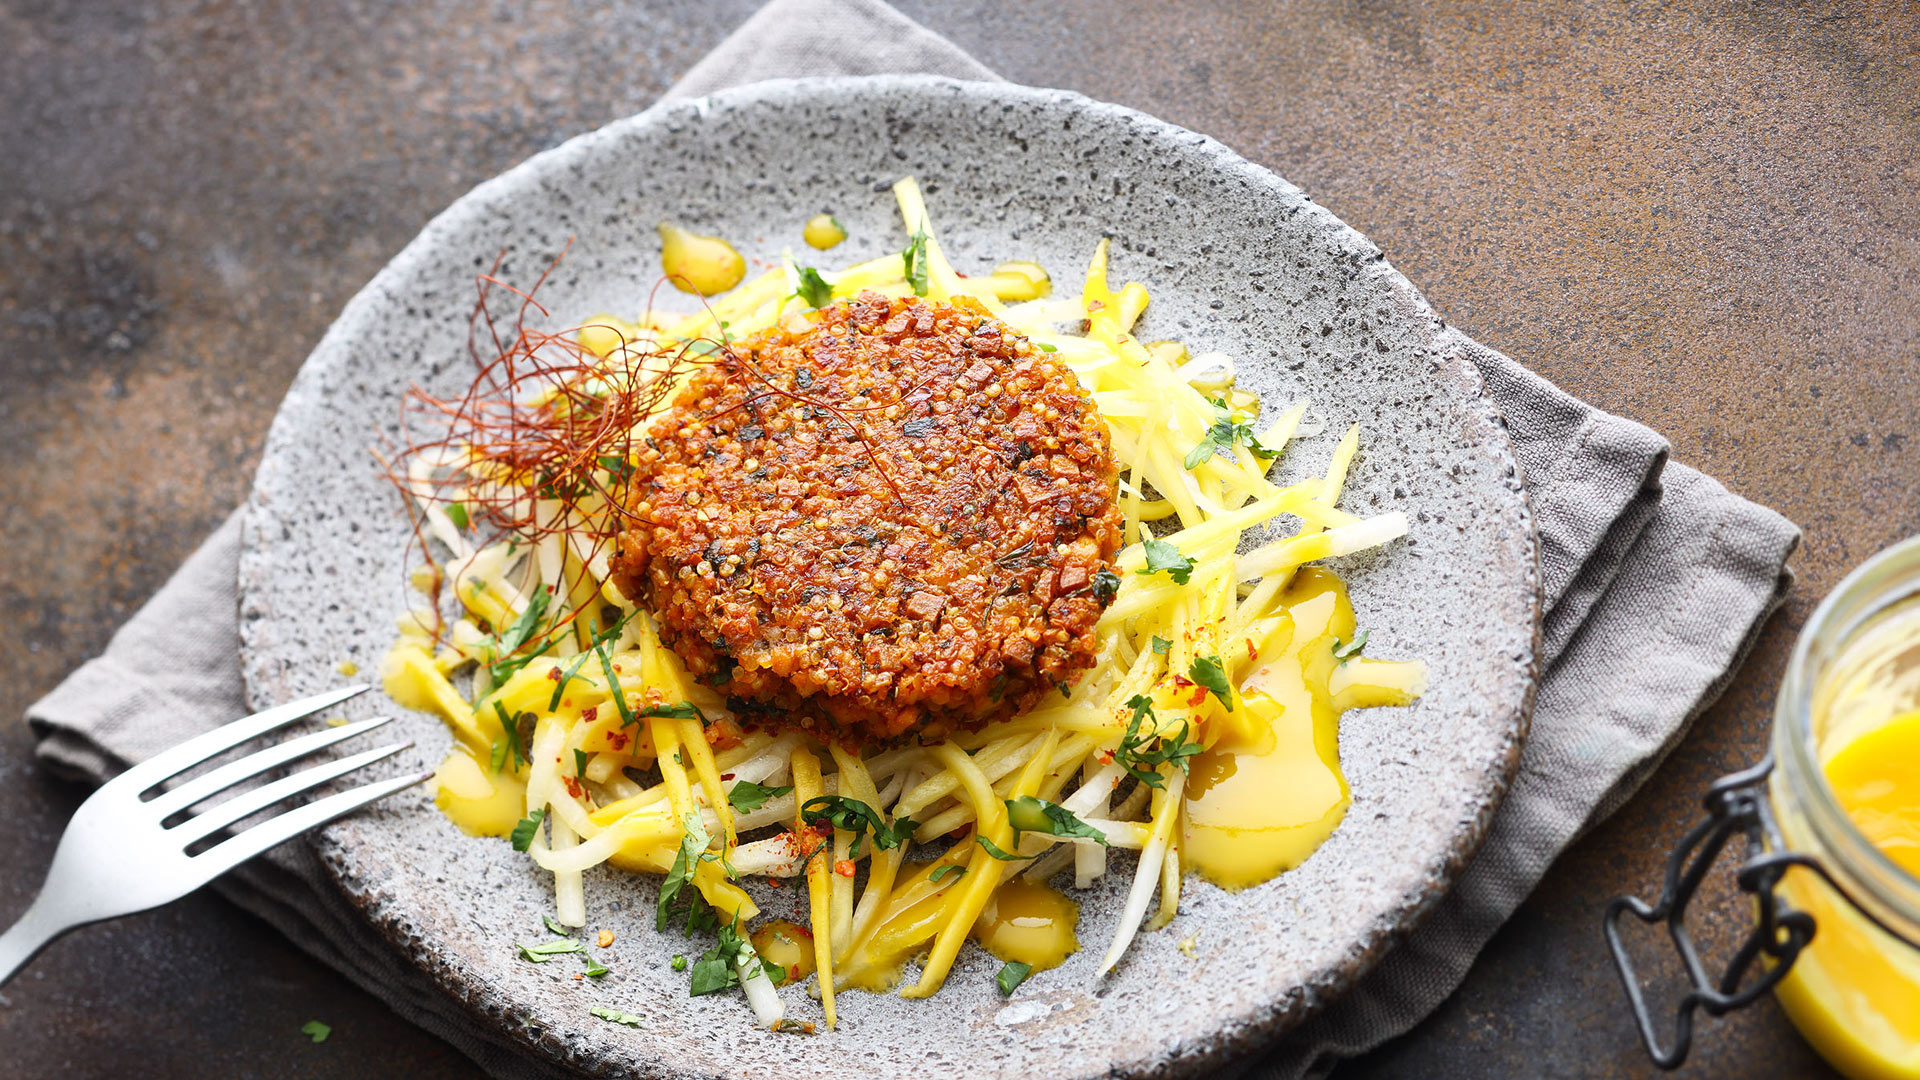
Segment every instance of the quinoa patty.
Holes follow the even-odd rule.
[[[962,297],[946,305],[867,294],[784,322],[732,348],[737,359],[696,373],[635,455],[634,522],[623,535],[613,571],[618,587],[656,613],[663,638],[693,673],[730,696],[761,726],[798,726],[856,742],[936,739],[1023,711],[1094,663],[1095,624],[1111,594],[1110,562],[1123,535],[1114,497],[1117,473],[1104,423],[1071,371]]]

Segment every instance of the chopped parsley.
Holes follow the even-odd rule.
[[[576,767],[576,777],[584,780],[590,755],[582,749],[576,748],[572,751]]]
[[[889,825],[882,814],[864,802],[840,796],[820,796],[808,801],[801,809],[801,820],[810,826],[828,822],[833,828],[854,832],[857,840],[861,834],[871,833],[876,847],[883,850],[899,847],[909,841],[919,824],[912,819],[902,816]]]
[[[956,863],[949,863],[936,868],[931,874],[929,878],[930,883],[937,885],[947,878],[962,876],[966,873],[966,866]]]
[[[750,781],[738,781],[728,793],[728,801],[735,810],[744,813],[750,813],[759,809],[770,799],[783,796],[793,791],[793,786],[769,786]]]
[[[1104,847],[1109,845],[1103,833],[1082,821],[1063,806],[1030,796],[1022,796],[1016,799],[1005,800],[1009,823],[1013,830],[1016,847],[1023,832],[1031,832],[1065,838],[1077,837],[1095,840]]]
[[[1151,649],[1154,653],[1162,655],[1168,654],[1172,644],[1172,640],[1155,635],[1151,640]]]
[[[642,1018],[636,1015],[608,1007],[602,1006],[592,1006],[589,1011],[593,1016],[630,1027],[638,1027],[642,1022]]]
[[[1114,760],[1130,775],[1149,787],[1157,789],[1164,787],[1164,778],[1159,771],[1160,766],[1170,765],[1185,770],[1188,766],[1188,759],[1201,752],[1202,746],[1196,742],[1187,742],[1189,726],[1183,721],[1178,733],[1168,738],[1159,736],[1157,717],[1146,733],[1141,732],[1142,720],[1155,717],[1151,699],[1144,695],[1136,695],[1127,702],[1133,711],[1127,729],[1114,755]]]
[[[733,923],[720,925],[717,931],[718,940],[715,947],[691,963],[689,996],[696,997],[714,993],[740,984],[743,973],[749,977],[755,969],[777,985],[785,981],[786,973],[782,967],[762,961],[753,950],[749,939],[738,932],[738,918]]]
[[[1335,637],[1332,652],[1334,657],[1344,662],[1362,654],[1368,642],[1370,635],[1370,630],[1361,630],[1352,640],[1343,644],[1339,638]]]
[[[689,811],[684,820],[685,831],[673,864],[661,884],[657,907],[656,931],[664,931],[673,919],[682,914],[686,914],[688,933],[692,932],[705,903],[697,903],[700,899],[697,889],[686,905],[677,905],[675,901],[682,889],[692,878],[698,862],[718,858],[706,850],[711,839],[698,815]]]
[[[1093,575],[1091,581],[1092,593],[1097,602],[1103,605],[1110,603],[1117,594],[1121,583],[1120,577],[1109,568],[1102,565]]]
[[[551,601],[551,594],[544,588],[537,588],[529,599],[527,605],[518,617],[499,638],[498,660],[494,665],[496,685],[503,683],[513,672],[552,644],[548,643],[539,650],[523,658],[514,658],[514,654],[533,637]]]
[[[798,272],[799,287],[796,294],[811,307],[817,309],[825,306],[831,301],[832,287],[813,267],[801,267]]]
[[[927,252],[929,237],[923,226],[915,231],[907,248],[902,251],[904,275],[916,296],[926,297],[929,289],[929,272]]]
[[[470,522],[468,512],[463,503],[454,502],[447,505],[445,512],[458,530],[464,531],[469,528]]]
[[[537,834],[545,814],[544,809],[536,809],[517,823],[511,833],[511,843],[516,851],[526,852]]]
[[[580,653],[573,659],[572,663],[563,670],[555,681],[555,686],[548,705],[548,712],[552,713],[560,708],[566,686],[577,674],[580,669],[595,653],[590,651]]]
[[[687,957],[683,954],[675,954],[670,961],[670,968],[676,972],[681,972],[685,971],[688,965]]]
[[[621,717],[623,727],[635,723],[636,719],[626,701],[623,688],[614,670],[606,641],[602,640],[596,644],[594,651],[598,656],[611,694]]]
[[[976,834],[975,839],[991,858],[1001,861],[1019,861],[1025,857],[1015,853],[1010,853],[1001,848],[983,835]]]
[[[1057,353],[1057,347],[1050,344],[1035,342],[1034,347],[1039,351],[1049,353]]]
[[[324,1043],[332,1032],[331,1026],[318,1020],[310,1020],[303,1025],[300,1030],[302,1034],[308,1036],[313,1044]]]
[[[543,916],[543,922],[546,927],[551,933],[562,936],[569,936],[571,932],[569,929],[559,924],[550,916]]]
[[[610,969],[589,956],[586,960],[586,965],[583,973],[586,977],[596,979],[601,978],[609,973]]]
[[[1260,444],[1250,425],[1233,421],[1231,410],[1221,401],[1213,400],[1215,418],[1200,442],[1191,449],[1184,459],[1184,467],[1190,471],[1212,457],[1220,450],[1231,450],[1237,442],[1244,443],[1253,454],[1267,459],[1275,456]]]
[[[1031,965],[1018,961],[1008,961],[996,976],[995,981],[1003,996],[1010,996],[1025,980],[1031,973],[1032,969]]]
[[[495,773],[499,772],[505,767],[509,753],[516,767],[528,765],[530,757],[519,730],[519,717],[510,717],[498,700],[493,702],[494,711],[503,729],[504,741],[494,745],[492,766]]]
[[[534,963],[545,963],[554,956],[586,952],[585,946],[577,940],[569,937],[564,937],[557,940],[534,945],[515,942],[516,947],[524,960]]]
[[[1186,585],[1195,566],[1194,561],[1182,554],[1175,544],[1153,537],[1148,537],[1143,540],[1146,568],[1136,572],[1145,577],[1165,570],[1175,584]]]
[[[640,718],[648,718],[655,717],[681,719],[699,719],[703,725],[710,723],[704,712],[690,702],[684,700],[670,706],[656,705],[641,710],[633,715]]]
[[[1193,682],[1207,689],[1221,702],[1227,712],[1233,712],[1232,689],[1222,661],[1216,654],[1194,657],[1189,669],[1189,676]]]

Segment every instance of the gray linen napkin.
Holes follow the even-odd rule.
[[[1799,539],[1793,524],[1667,457],[1665,440],[1639,424],[1585,406],[1504,356],[1455,332],[1456,345],[1476,363],[1510,427],[1540,534],[1546,611],[1543,678],[1519,774],[1475,860],[1426,924],[1344,998],[1263,1054],[1242,1063],[1245,1075],[1278,1078],[1317,1074],[1412,1027],[1457,987],[1480,949],[1571,841],[1622,804],[1719,693],[1792,580],[1783,563]],[[28,710],[48,766],[97,784],[127,764],[245,712],[236,629],[239,516],[237,511],[112,640],[105,651]],[[496,1077],[529,1078],[564,1075],[466,1014],[460,1005],[388,949],[322,873],[309,847],[287,844],[217,883],[222,892],[415,1022],[450,1041]],[[685,97],[775,76],[911,72],[975,79],[998,78],[965,53],[877,0],[773,0],[688,73],[668,96]]]

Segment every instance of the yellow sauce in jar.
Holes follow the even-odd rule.
[[[1841,808],[1872,844],[1906,872],[1920,878],[1920,602],[1910,601],[1889,610],[1853,637],[1813,693],[1812,730],[1817,733],[1819,766]],[[1817,931],[1775,993],[1779,1001],[1809,1041],[1836,1067],[1855,1080],[1920,1080],[1920,952],[1883,933],[1809,871],[1795,867],[1779,887],[1787,903],[1814,916]],[[1804,847],[1789,829],[1786,838],[1789,848]]]

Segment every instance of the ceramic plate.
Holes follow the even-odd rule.
[[[342,660],[374,671],[405,607],[405,516],[367,451],[395,433],[401,393],[413,382],[444,394],[468,384],[467,321],[478,274],[504,250],[503,278],[530,283],[571,238],[571,252],[540,294],[557,326],[640,307],[660,274],[655,223],[663,218],[733,239],[751,257],[775,260],[810,215],[831,209],[851,232],[835,266],[897,250],[904,244],[888,185],[904,173],[919,177],[951,258],[967,274],[1013,258],[1037,260],[1064,281],[1078,276],[1099,237],[1114,237],[1113,276],[1147,283],[1154,300],[1138,332],[1240,357],[1242,380],[1274,410],[1304,396],[1326,420],[1325,434],[1296,444],[1282,468],[1317,475],[1347,424],[1363,424],[1363,450],[1343,504],[1362,513],[1405,509],[1413,534],[1381,554],[1339,560],[1375,656],[1424,658],[1432,687],[1413,707],[1349,713],[1339,736],[1354,803],[1339,831],[1300,868],[1240,894],[1191,881],[1171,929],[1141,935],[1116,974],[1097,984],[1091,976],[1116,920],[1131,861],[1080,897],[1082,952],[1003,999],[992,982],[999,963],[970,944],[935,1000],[843,993],[835,1034],[798,1039],[759,1032],[737,994],[690,999],[669,958],[707,945],[652,932],[655,881],[602,869],[588,876],[589,925],[618,931],[604,982],[575,983],[562,965],[525,964],[512,944],[536,936],[551,901],[549,879],[503,842],[464,837],[417,791],[332,827],[315,840],[326,865],[375,926],[478,1017],[583,1072],[610,1076],[1071,1077],[1196,1074],[1274,1038],[1342,992],[1417,923],[1471,857],[1517,765],[1534,681],[1538,586],[1533,529],[1506,434],[1472,367],[1426,302],[1371,243],[1281,179],[1202,135],[1069,93],[909,76],[772,82],[654,109],[568,142],[479,187],[441,214],[350,303],[300,372],[272,429],[251,500],[241,572],[245,677],[257,707],[339,685]],[[405,712],[398,723],[419,745],[395,767],[432,767],[449,741],[437,719]],[[759,890],[770,914],[794,914],[803,889]],[[633,1030],[590,1017],[589,1005],[610,1004],[646,1019]],[[393,710],[374,693],[356,703],[362,713]],[[795,1015],[818,1010],[787,989]]]

